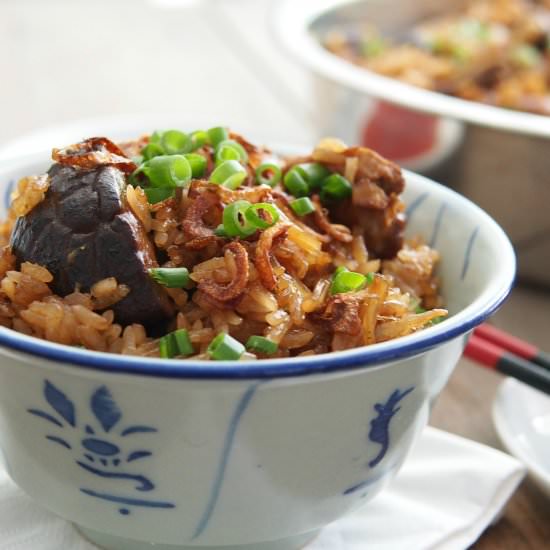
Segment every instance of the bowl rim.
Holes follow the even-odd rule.
[[[272,31],[279,42],[290,55],[314,72],[336,83],[373,97],[432,115],[452,118],[480,126],[508,132],[536,137],[550,138],[550,116],[540,115],[503,108],[466,100],[423,89],[373,72],[345,60],[329,52],[322,47],[309,30],[310,24],[326,12],[346,5],[363,3],[373,0],[303,0],[299,3],[292,0],[283,0],[274,7],[270,20]]]
[[[492,234],[491,244],[499,251],[500,258],[498,276],[489,283],[471,303],[450,317],[444,322],[415,333],[390,341],[348,350],[298,358],[266,359],[255,361],[233,361],[169,360],[123,355],[92,351],[46,341],[0,326],[0,354],[14,351],[40,358],[56,361],[67,367],[81,367],[116,374],[128,374],[144,376],[192,379],[267,379],[311,375],[371,367],[421,354],[437,346],[469,332],[492,314],[507,297],[513,286],[516,270],[516,258],[511,243],[503,230],[486,212],[458,193],[436,182],[407,170],[403,170],[407,182],[434,188],[460,210],[472,212],[475,216],[479,226],[486,227]],[[21,169],[30,164],[46,161],[45,153],[36,153],[0,162],[0,175],[5,171]]]

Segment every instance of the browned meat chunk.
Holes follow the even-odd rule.
[[[405,225],[405,218],[404,205],[399,196],[404,187],[404,180],[400,168],[395,164],[385,159],[370,149],[360,147],[347,149],[345,153],[345,157],[357,157],[358,161],[357,171],[351,200],[331,206],[330,213],[332,221],[344,224],[351,227],[358,226],[362,229],[366,245],[370,254],[380,258],[393,258],[403,245],[403,233]]]

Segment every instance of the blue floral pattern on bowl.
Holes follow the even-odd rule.
[[[152,457],[153,453],[150,449],[138,448],[127,452],[123,451],[123,446],[127,446],[125,438],[141,434],[149,434],[157,432],[155,427],[144,425],[132,425],[120,427],[123,414],[108,388],[104,385],[94,390],[91,396],[89,407],[93,417],[93,422],[87,423],[80,419],[75,405],[62,391],[49,381],[44,381],[43,396],[50,409],[28,408],[27,412],[48,422],[55,427],[55,432],[46,434],[45,439],[77,454],[74,459],[76,464],[90,475],[107,480],[130,482],[131,490],[139,493],[149,493],[155,490],[155,485],[146,475],[128,470],[128,465]],[[143,507],[168,509],[176,507],[173,503],[128,495],[126,488],[123,494],[101,492],[88,487],[81,487],[80,491],[86,495],[110,502],[122,505],[119,509],[120,514],[128,516],[131,507]]]
[[[388,451],[390,446],[390,424],[395,415],[399,412],[401,408],[398,404],[408,395],[415,390],[414,385],[404,390],[395,389],[383,403],[375,403],[373,409],[377,414],[370,422],[370,427],[367,440],[380,446],[378,453],[367,463],[367,467],[371,469],[375,468],[383,459]],[[343,491],[343,495],[348,495],[360,490],[364,489],[373,484],[395,467],[395,465],[390,465],[375,475],[370,477],[347,488]],[[361,496],[366,496],[366,492]]]

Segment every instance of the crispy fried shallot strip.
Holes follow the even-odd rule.
[[[346,243],[352,242],[353,238],[349,228],[343,225],[330,223],[326,209],[324,209],[318,195],[313,195],[312,200],[315,206],[314,219],[319,228],[335,240]]]
[[[265,288],[272,291],[276,288],[277,282],[271,263],[271,258],[270,254],[275,240],[284,237],[292,224],[283,222],[275,225],[262,232],[257,245],[255,259],[255,264],[260,280]]]
[[[236,299],[243,293],[248,283],[249,277],[249,267],[248,254],[246,249],[239,241],[233,241],[226,246],[225,250],[233,253],[235,265],[235,277],[228,285],[221,285],[210,279],[203,280],[198,284],[198,289],[206,295],[219,303],[228,302]]]
[[[130,173],[137,169],[136,164],[126,157],[124,153],[115,143],[104,137],[93,137],[79,143],[71,145],[63,149],[52,149],[52,159],[60,164],[87,169],[92,169],[98,166],[113,166],[126,173]]]
[[[182,228],[184,235],[188,241],[184,244],[188,248],[197,250],[208,246],[211,242],[215,242],[217,238],[214,233],[214,229],[206,225],[203,219],[205,215],[211,208],[220,204],[218,197],[213,192],[203,192],[192,203],[189,207],[182,223]]]

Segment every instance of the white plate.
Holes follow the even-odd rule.
[[[526,465],[532,478],[550,498],[550,397],[545,394],[511,378],[507,378],[499,387],[493,406],[492,413],[494,425],[503,444],[509,451]]]

